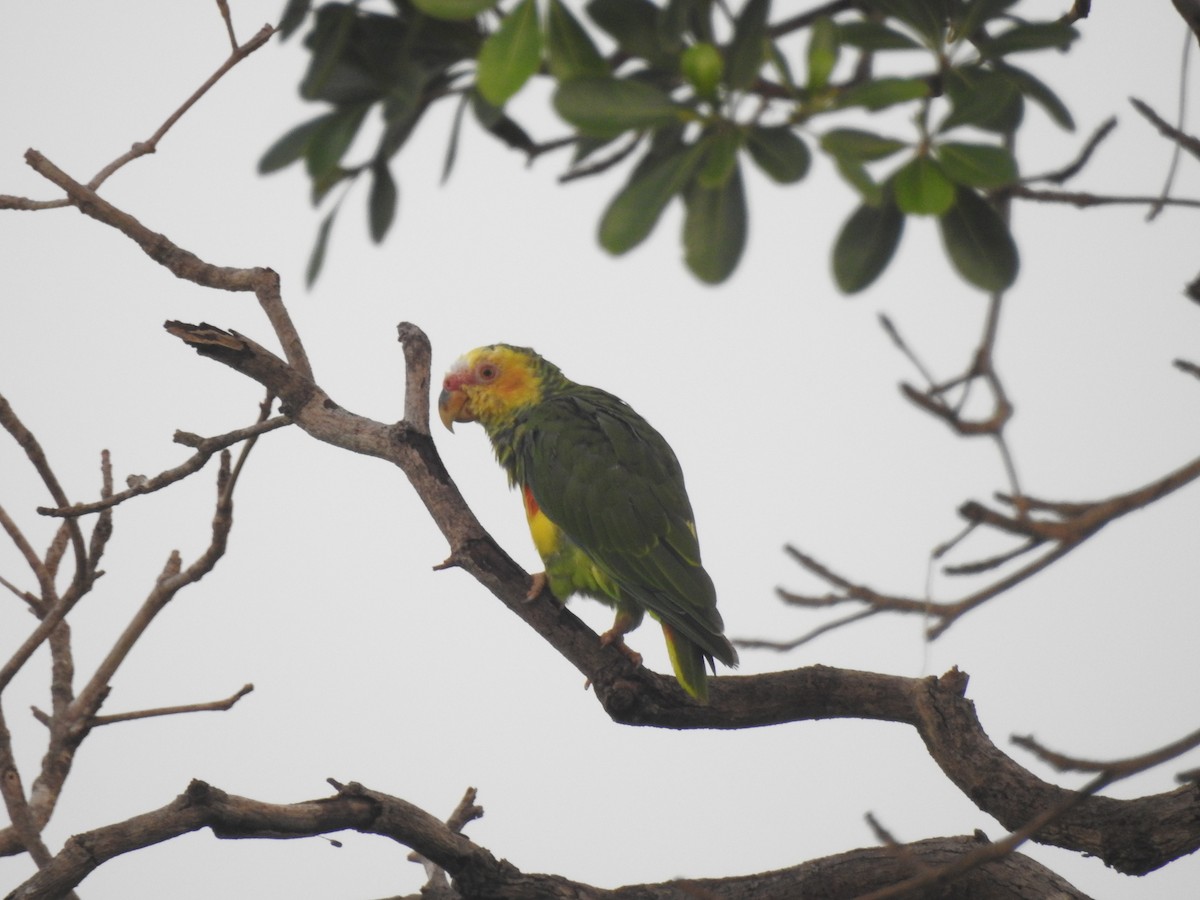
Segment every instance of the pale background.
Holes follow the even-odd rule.
[[[155,155],[127,167],[102,189],[109,200],[212,263],[275,267],[323,387],[346,408],[385,421],[402,415],[402,359],[393,326],[410,319],[431,335],[437,373],[467,348],[498,340],[533,345],[577,379],[624,396],[668,437],[680,457],[731,636],[791,638],[821,619],[780,606],[774,588],[819,589],[780,552],[787,541],[882,590],[921,595],[930,548],[958,532],[957,504],[1007,487],[993,448],[959,440],[899,398],[897,382],[915,376],[875,322],[886,310],[940,376],[958,374],[980,330],[985,298],[948,272],[932,222],[909,227],[895,265],[865,297],[838,297],[827,262],[835,228],[855,202],[822,158],[802,185],[780,190],[750,177],[752,240],[738,273],[721,289],[701,287],[680,265],[678,210],[630,257],[613,261],[594,245],[595,223],[618,178],[557,187],[564,160],[524,161],[468,126],[451,183],[437,186],[450,111],[438,112],[393,169],[401,187],[400,220],[384,248],[368,243],[362,186],[347,200],[317,289],[303,290],[303,268],[318,224],[299,168],[263,179],[255,160],[284,129],[316,113],[294,91],[304,61],[296,37],[247,59],[176,126]],[[731,733],[676,733],[611,724],[573,669],[464,573],[430,571],[448,550],[400,472],[285,430],[262,439],[238,488],[231,550],[212,575],[174,600],[114,679],[106,713],[217,699],[252,681],[257,689],[233,710],[103,727],[85,742],[46,836],[54,850],[70,835],[165,805],[195,776],[229,792],[282,803],[328,795],[325,777],[359,781],[445,816],[471,784],[487,812],[468,836],[526,871],[549,871],[602,886],[773,869],[875,842],[862,816],[870,810],[901,840],[1002,829],[944,779],[910,727],[844,720]],[[1146,751],[1196,728],[1199,721],[1196,487],[1116,524],[1048,573],[978,611],[927,646],[919,620],[880,617],[785,655],[744,651],[743,673],[818,663],[914,676],[964,668],[985,729],[999,743],[1029,732],[1063,752],[1105,759]],[[1138,486],[1193,458],[1200,447],[1200,383],[1169,366],[1175,357],[1200,358],[1200,310],[1180,293],[1199,268],[1196,213],[1174,208],[1148,226],[1141,206],[1081,211],[1019,204],[1014,213],[1023,271],[1008,300],[997,354],[1018,414],[1009,432],[1026,490],[1053,499],[1095,499]],[[0,389],[41,441],[73,501],[97,495],[99,449],[111,449],[118,479],[174,466],[190,452],[169,441],[175,428],[213,435],[252,421],[259,389],[164,334],[163,320],[207,321],[268,342],[270,331],[253,297],[208,291],[172,278],[118,233],[69,210],[0,214]],[[7,3],[0,70],[0,193],[56,197],[21,161],[30,145],[81,180],[146,136],[225,58],[228,43],[213,3]],[[1160,190],[1171,151],[1126,103],[1131,95],[1174,117],[1185,29],[1168,2],[1097,4],[1074,51],[1031,63],[1074,110],[1080,131],[1064,135],[1031,107],[1026,172],[1064,165],[1095,126],[1115,112],[1122,124],[1074,187],[1142,195]],[[321,840],[219,842],[205,831],[108,863],[80,886],[81,897],[376,897],[418,890],[423,873],[390,841],[344,833],[340,850]],[[119,509],[101,584],[71,616],[81,682],[141,601],[172,547],[191,560],[207,543],[215,470]],[[488,529],[528,569],[536,564],[521,513],[478,428],[435,436],[449,468]],[[1194,857],[1137,880],[1071,853],[1028,845],[1027,851],[1097,898],[1195,897],[1200,864]],[[45,745],[28,705],[48,705],[44,652],[3,697],[27,785]],[[53,530],[31,512],[48,498],[8,437],[0,441],[0,497],[41,547]],[[1127,797],[1172,789],[1174,772],[1200,764],[1195,754],[1110,790]],[[279,16],[283,1],[233,2],[239,39]],[[33,627],[19,601],[0,598],[0,655]],[[660,635],[649,625],[630,639],[653,669],[668,667]],[[0,893],[27,877],[30,862],[0,859]],[[1,546],[0,575],[33,587],[17,556]],[[1185,164],[1180,193],[1200,196],[1194,161]],[[579,602],[573,607],[601,630],[609,611]],[[950,599],[964,588],[936,576],[931,596]],[[1029,15],[1061,13],[1066,4],[1031,3]],[[1060,779],[1013,747],[1017,760],[1054,781]],[[559,136],[562,127],[535,119],[537,137]]]

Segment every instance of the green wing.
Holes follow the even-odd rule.
[[[517,481],[528,486],[543,512],[592,559],[596,566],[619,587],[623,597],[644,606],[711,656],[731,665],[736,664],[736,652],[724,636],[712,581],[702,566],[692,513],[680,467],[672,450],[659,433],[619,398],[595,388],[574,385],[570,391],[546,398],[529,411],[514,435],[514,459]]]

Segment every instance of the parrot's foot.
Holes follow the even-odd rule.
[[[623,632],[615,628],[607,631],[600,636],[600,642],[602,646],[613,646],[627,657],[634,667],[641,667],[643,660],[642,655],[628,646],[624,641]]]
[[[530,587],[525,598],[527,602],[531,602],[536,599],[541,594],[548,584],[548,580],[545,571],[534,573],[531,577]]]

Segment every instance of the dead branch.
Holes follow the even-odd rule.
[[[1200,208],[1200,200],[1174,197],[1164,198],[1156,196],[1134,195],[1129,196],[1105,195],[1083,192],[1074,192],[1032,188],[1022,185],[1013,185],[1001,189],[1007,196],[1044,203],[1054,203],[1070,205],[1083,209],[1099,206],[1113,205],[1152,206],[1158,205]]]
[[[1145,102],[1137,98],[1130,98],[1131,105],[1158,130],[1160,134],[1167,138],[1183,149],[1200,159],[1200,139],[1184,132],[1167,122]]]
[[[451,891],[448,873],[441,867],[415,850],[408,854],[407,860],[423,865],[427,880],[422,890],[422,895],[442,893],[452,896],[458,896]],[[477,791],[474,787],[468,787],[458,805],[446,821],[447,828],[454,833],[461,834],[463,829],[469,822],[482,817],[484,813],[483,809],[476,805]]]
[[[1038,758],[1061,771],[1096,772],[1107,773],[1116,777],[1126,777],[1160,765],[1200,746],[1200,729],[1155,750],[1120,760],[1104,761],[1087,760],[1066,755],[1046,748],[1031,736],[1012,736],[1011,741],[1035,754]]]
[[[89,181],[87,187],[92,191],[98,189],[111,175],[130,162],[140,157],[156,152],[158,144],[177,121],[233,67],[265,44],[275,32],[274,26],[266,25],[244,45],[238,46],[235,41],[227,7],[222,10],[233,46],[230,56],[187,100],[170,115],[151,137],[144,141],[135,142],[129,151],[106,165]],[[68,199],[42,201],[0,194],[0,209],[33,211],[68,206],[72,201]]]
[[[110,680],[154,618],[179,591],[206,575],[224,554],[232,524],[232,499],[238,476],[257,436],[251,428],[235,468],[229,450],[222,449],[217,481],[217,498],[209,546],[186,569],[177,551],[172,553],[149,595],[78,695],[74,694],[70,633],[64,620],[64,601],[78,599],[70,592],[54,602],[53,586],[37,603],[44,619],[5,667],[16,673],[28,658],[26,649],[49,637],[52,660],[52,712],[49,716],[35,709],[35,714],[48,728],[50,745],[26,801],[12,754],[0,740],[0,777],[17,786],[10,793],[21,801],[9,800],[11,826],[0,830],[0,856],[26,851],[36,854],[40,832],[52,814],[80,744],[96,725],[202,709],[229,708],[253,688],[248,686],[227,700],[187,707],[172,707],[101,717],[96,714],[108,696]],[[110,503],[100,513],[85,560],[90,572],[88,587],[95,577],[95,565],[112,530]],[[106,452],[102,459],[102,501],[112,499],[112,471]],[[48,561],[63,551],[54,549],[62,542],[57,537],[47,554]],[[270,396],[260,409],[260,420],[269,415]],[[63,527],[79,529],[75,519],[66,519]],[[34,439],[29,435],[20,439],[27,445]],[[55,623],[50,617],[58,612],[59,620]],[[10,431],[15,418],[9,414]]]
[[[1096,129],[1085,143],[1076,158],[1065,166],[1054,171],[1021,179],[1021,183],[1026,184],[1042,182],[1048,182],[1061,185],[1075,176],[1084,168],[1100,145],[1111,133],[1118,126],[1116,117],[1111,117]]]
[[[228,711],[243,697],[254,690],[253,684],[246,684],[231,696],[221,700],[157,708],[110,715],[96,716],[91,720],[93,727],[141,719],[207,711]]]
[[[208,264],[192,253],[178,247],[163,235],[150,230],[135,218],[111,205],[92,189],[77,182],[35,150],[29,149],[24,157],[32,168],[65,191],[71,203],[83,213],[120,231],[132,240],[150,257],[178,277],[202,286],[235,292],[248,291],[254,293],[271,324],[288,360],[301,373],[311,377],[311,367],[302,343],[281,298],[278,275],[272,269],[220,267]],[[59,506],[68,505],[55,499]]]
[[[281,416],[220,435],[204,439],[178,430],[174,438],[175,442],[196,448],[197,452],[183,463],[149,478],[137,477],[129,489],[91,503],[78,503],[66,508],[38,507],[37,512],[42,515],[62,518],[76,517],[114,507],[131,498],[160,490],[202,469],[215,453],[237,443],[255,438],[260,435],[292,423],[287,417]]]
[[[411,848],[452,875],[458,897],[504,897],[510,900],[594,900],[618,896],[635,900],[673,900],[681,895],[720,898],[755,897],[761,900],[782,900],[798,896],[855,896],[910,876],[913,861],[929,869],[942,868],[980,845],[979,837],[941,838],[904,845],[904,860],[890,848],[867,848],[762,874],[718,879],[685,879],[606,890],[558,876],[524,872],[465,837],[430,814],[401,799],[353,783],[342,785],[330,779],[336,790],[335,796],[291,804],[271,804],[226,793],[195,780],[182,795],[158,810],[72,837],[47,865],[7,896],[4,900],[49,900],[80,884],[96,868],[119,855],[209,827],[219,839],[283,839],[309,837],[347,829],[380,836]],[[987,900],[1012,895],[1019,884],[1023,896],[1081,899],[1085,896],[1058,876],[1025,857],[1013,854],[968,874],[956,896]]]
[[[257,380],[280,397],[288,413],[301,428],[321,441],[390,461],[404,471],[451,545],[453,560],[482,583],[592,681],[596,695],[612,719],[628,724],[676,728],[745,728],[806,719],[844,716],[902,722],[918,727],[938,765],[977,802],[987,796],[986,811],[1016,828],[1026,823],[1029,810],[1042,810],[1061,801],[1063,790],[1042,782],[994,748],[971,713],[959,713],[952,734],[941,729],[952,718],[946,709],[930,715],[925,710],[931,692],[945,702],[968,704],[960,698],[965,685],[931,688],[932,683],[814,667],[759,676],[721,676],[712,679],[709,706],[688,703],[674,679],[632,667],[621,653],[600,646],[597,636],[564,607],[549,600],[525,602],[527,576],[485,534],[459,496],[426,434],[403,423],[391,427],[350,413],[276,357],[246,337],[209,326],[169,322],[166,329],[200,353]],[[1147,865],[1125,858],[1132,848],[1162,843],[1160,839],[1135,839],[1102,842],[1068,815],[1060,828],[1049,827],[1037,839],[1099,855],[1116,868]],[[1146,818],[1138,811],[1138,828],[1156,828],[1171,815],[1161,810]],[[1195,795],[1165,794],[1153,802],[1194,804]],[[986,777],[963,761],[978,761],[989,759]],[[1200,847],[1200,828],[1193,825],[1188,840]],[[962,752],[962,740],[980,740],[970,753]],[[1096,804],[1139,803],[1093,798]]]
[[[835,588],[834,592],[816,596],[781,590],[780,597],[789,604],[811,608],[823,608],[849,603],[865,603],[869,611],[890,612],[921,615],[934,620],[927,633],[930,638],[938,637],[968,612],[1020,584],[1073,551],[1106,526],[1132,512],[1144,508],[1200,478],[1200,456],[1164,476],[1131,491],[1094,501],[1072,502],[1052,501],[1026,496],[997,495],[998,500],[1018,510],[1011,514],[971,500],[961,505],[959,515],[971,525],[984,526],[1024,540],[1015,550],[971,564],[945,567],[947,574],[972,574],[997,567],[1017,557],[1044,548],[1044,552],[999,579],[951,601],[936,601],[885,593],[844,577],[793,546],[785,550],[806,570]],[[789,642],[756,642],[750,645],[788,650],[823,632],[856,620],[858,613]]]

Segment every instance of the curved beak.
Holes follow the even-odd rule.
[[[441,421],[448,430],[453,431],[453,422],[468,422],[475,421],[475,417],[471,409],[466,393],[460,389],[443,389],[438,398],[438,410]]]

